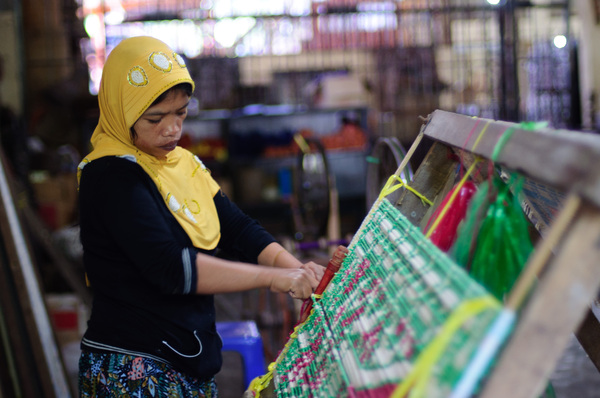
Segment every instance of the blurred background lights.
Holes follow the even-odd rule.
[[[565,47],[567,43],[567,38],[563,35],[556,35],[553,40],[554,46],[560,49]]]

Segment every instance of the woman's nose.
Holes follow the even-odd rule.
[[[179,133],[181,131],[182,127],[182,121],[178,118],[173,118],[168,124],[163,132],[163,135],[168,137],[169,136],[175,135]]]

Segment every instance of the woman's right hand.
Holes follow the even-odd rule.
[[[310,297],[319,282],[314,276],[314,273],[302,268],[288,269],[275,268],[270,270],[273,272],[273,278],[270,287],[271,291],[285,293],[289,293],[292,298],[299,299],[305,299]]]

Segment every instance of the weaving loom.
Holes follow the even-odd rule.
[[[351,244],[345,261],[320,300],[314,302],[314,309],[307,321],[299,326],[276,362],[274,382],[278,397],[322,396],[327,397],[387,397],[402,389],[402,380],[412,384],[406,388],[422,389],[422,396],[431,397],[448,396],[489,327],[500,311],[500,304],[443,253],[439,250],[388,201],[384,199],[376,203]]]
[[[403,186],[429,206],[433,204],[402,180],[394,184],[421,139],[421,134],[402,163],[383,189],[350,244],[347,256],[322,297],[313,297],[313,311],[296,329],[266,376],[252,387],[258,395],[273,378],[273,392],[279,397],[305,397],[312,396],[335,397],[426,397],[471,396],[497,348],[512,325],[512,316],[502,328],[501,336],[494,339],[493,348],[482,349],[482,342],[492,329],[495,334],[498,319],[502,319],[502,305],[404,216],[385,196]]]
[[[537,398],[542,394],[551,373],[574,331],[593,363],[600,369],[600,324],[588,308],[600,290],[600,268],[596,266],[600,253],[600,174],[590,164],[600,164],[600,138],[580,133],[545,129],[533,130],[526,126],[469,117],[438,110],[429,116],[399,170],[403,167],[420,138],[425,136],[435,141],[410,184],[393,204],[382,197],[372,208],[349,246],[348,256],[322,296],[313,298],[313,310],[308,319],[296,328],[267,375],[254,380],[247,393],[264,397],[335,397],[424,397]],[[549,192],[560,193],[564,200],[543,229],[543,236],[502,306],[456,264],[435,247],[415,226],[421,224],[429,208],[416,193],[434,199],[434,208],[455,184],[457,162],[447,154],[461,152],[494,160],[498,166],[519,172]],[[512,135],[503,138],[501,153],[495,150],[507,129]],[[522,204],[530,209],[532,202]]]
[[[349,246],[349,253],[323,296],[313,300],[314,308],[309,317],[297,327],[271,370],[275,392],[278,397],[324,396],[331,397],[403,397],[410,392],[413,397],[444,397],[450,395],[470,363],[491,325],[501,312],[501,304],[407,220],[405,216],[385,198],[394,180],[392,175]],[[466,390],[469,395],[487,365],[487,361]]]

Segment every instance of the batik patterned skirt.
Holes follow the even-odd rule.
[[[96,353],[85,351],[81,354],[79,365],[79,385],[80,397],[84,398],[133,397],[151,397],[206,398],[214,398],[218,396],[214,378],[208,382],[204,382],[176,371],[168,364],[148,358],[112,353]]]

